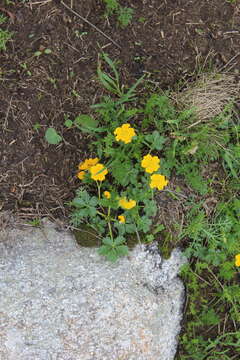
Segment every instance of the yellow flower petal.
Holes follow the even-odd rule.
[[[142,167],[146,169],[144,170],[148,173],[152,173],[158,170],[160,166],[160,159],[156,156],[152,156],[149,154],[145,156],[144,156],[142,161],[141,164]]]
[[[235,257],[235,266],[240,267],[240,254],[237,254]]]
[[[81,180],[83,180],[84,176],[85,176],[85,172],[83,171],[81,171],[77,173],[77,177]]]
[[[88,159],[87,159],[83,162],[79,164],[78,168],[80,169],[78,170],[89,170],[92,166],[96,165],[99,161],[99,159],[97,158],[90,158]]]
[[[108,172],[108,171],[104,166],[104,165],[99,163],[90,168],[91,177],[93,180],[97,180],[101,181],[105,180],[105,177]]]
[[[136,206],[136,202],[135,200],[131,200],[130,198],[129,202],[126,198],[123,198],[119,200],[119,205],[124,209],[125,209],[129,210]]]
[[[103,193],[106,198],[109,199],[111,198],[111,196],[110,192],[106,191],[103,192],[105,193]]]
[[[168,181],[165,177],[165,176],[158,174],[153,174],[152,176],[151,174],[150,180],[151,178],[150,185],[150,186],[153,190],[153,188],[157,188],[159,190],[163,190],[166,185],[167,187]]]
[[[120,223],[125,223],[126,221],[125,217],[123,215],[119,215],[118,218]]]
[[[130,124],[123,124],[122,126],[115,129],[114,134],[117,141],[122,141],[126,144],[131,142],[133,137],[136,135],[134,128],[131,127]]]

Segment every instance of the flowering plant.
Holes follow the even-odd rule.
[[[160,174],[160,160],[158,156],[149,154],[142,156],[141,151],[146,151],[143,145],[146,140],[144,135],[140,135],[133,125],[126,123],[108,132],[105,136],[97,139],[94,143],[99,157],[85,159],[78,166],[77,176],[81,182],[81,186],[71,204],[76,208],[72,215],[72,221],[75,226],[79,226],[82,222],[86,221],[102,235],[102,245],[99,250],[100,254],[104,255],[110,260],[115,261],[119,256],[128,254],[127,239],[127,234],[136,233],[140,242],[140,237],[139,233],[146,233],[150,230],[154,217],[157,212],[157,207],[154,195],[155,190],[161,191],[167,186],[168,182],[164,175]]]
[[[120,256],[128,253],[127,241],[129,234],[136,233],[139,243],[141,234],[147,234],[151,228],[154,217],[157,212],[157,206],[154,196],[154,192],[163,190],[169,182],[161,172],[160,160],[155,151],[160,149],[156,130],[149,134],[144,133],[138,123],[130,119],[137,113],[136,109],[126,110],[125,103],[133,100],[134,88],[125,93],[118,83],[113,89],[118,89],[120,100],[114,101],[106,97],[103,103],[94,106],[100,115],[101,126],[91,130],[94,134],[94,139],[89,150],[97,155],[97,157],[83,159],[78,166],[77,176],[81,185],[71,205],[76,209],[72,212],[71,221],[76,226],[86,222],[102,235],[102,245],[99,249],[99,253],[106,256],[109,260],[114,261]],[[109,75],[103,73],[98,69],[99,78],[104,79],[103,84],[105,85]],[[115,75],[115,79],[111,78],[105,87],[109,90],[113,83],[119,81]],[[109,57],[104,57],[110,66],[114,66]]]

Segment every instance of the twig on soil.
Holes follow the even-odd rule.
[[[8,122],[8,118],[11,107],[12,101],[12,96],[9,102],[9,104],[6,114],[5,119],[3,125],[3,129],[6,130],[7,130]]]
[[[77,231],[81,230],[81,232],[84,232],[89,234],[95,237],[96,237],[96,238],[101,240],[103,238],[100,236],[96,235],[96,234],[86,230],[80,229],[76,227],[70,225],[66,228],[72,230],[79,230]]]
[[[86,19],[80,15],[75,11],[72,9],[62,1],[61,0],[61,4],[65,7],[71,12],[85,22],[89,25],[93,27],[94,29],[100,33],[106,38],[109,40],[116,46],[120,49],[121,49],[121,46],[119,45],[111,38],[103,32],[93,24]]]
[[[238,52],[235,56],[230,59],[222,68],[220,68],[219,72],[223,71],[231,62],[232,64],[232,61],[236,59],[240,54],[240,52]]]
[[[32,181],[26,184],[19,184],[19,188],[20,187],[22,188],[27,187],[33,184],[37,178],[38,179],[40,176],[44,176],[42,175],[38,175],[34,177]]]
[[[164,192],[168,192],[168,193],[176,195],[174,196],[179,196],[186,199],[189,197],[179,192],[176,192],[172,190],[167,189],[165,190],[164,191]]]
[[[32,1],[30,5],[42,4],[41,5],[43,4],[44,5],[52,1],[53,0],[46,0],[42,1],[39,1],[32,3]]]

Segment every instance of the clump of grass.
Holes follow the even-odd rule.
[[[174,124],[173,141],[165,151],[168,166],[175,169],[176,173],[184,176],[184,182],[198,193],[197,197],[192,193],[184,205],[188,210],[185,215],[184,224],[180,228],[178,242],[185,242],[185,253],[189,259],[189,263],[182,271],[182,276],[185,282],[187,291],[187,298],[184,330],[181,336],[177,360],[227,360],[240,358],[240,334],[238,325],[240,318],[239,264],[236,260],[236,255],[240,253],[239,235],[240,231],[240,201],[238,196],[240,168],[240,146],[239,135],[240,129],[239,118],[234,109],[234,104],[239,96],[239,85],[235,80],[235,76],[230,74],[203,74],[197,81],[175,97],[178,106],[183,106],[190,115]],[[206,206],[209,199],[215,200],[210,212]]]
[[[12,33],[8,32],[10,31],[0,29],[0,52],[1,50],[6,51],[6,44],[12,37]]]
[[[6,43],[12,38],[13,34],[7,30],[2,30],[4,29],[0,28],[0,51],[6,51]],[[0,25],[4,24],[7,20],[7,19],[4,15],[0,14]]]
[[[191,261],[181,272],[187,288],[187,302],[185,318],[185,328],[180,341],[178,360],[191,359],[195,360],[216,359],[228,360],[240,358],[240,333],[238,327],[240,319],[240,291],[238,281],[239,272],[234,259],[240,250],[239,240],[240,200],[233,196],[228,202],[221,202],[217,204],[215,215],[211,218],[207,217],[202,206],[195,203],[187,217],[186,225],[181,235],[189,239],[186,253]]]
[[[118,0],[103,0],[106,6],[105,15],[107,17],[114,15],[118,16],[117,17],[118,23],[120,26],[120,27],[124,28],[129,25],[132,19],[133,14],[133,10],[132,8],[124,7],[119,4]]]
[[[2,14],[0,14],[0,25],[1,25],[7,21],[7,18]]]
[[[215,74],[203,73],[195,83],[182,92],[178,93],[175,98],[178,103],[182,104],[186,107],[194,109],[197,119],[197,123],[207,121],[219,115],[224,109],[227,104],[235,100],[239,96],[240,84],[235,74],[225,73],[217,73]],[[195,124],[190,124],[191,127]]]

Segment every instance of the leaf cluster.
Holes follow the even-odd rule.
[[[187,291],[189,299],[189,305],[187,309],[184,335],[181,338],[179,352],[177,359],[192,359],[196,360],[215,359],[224,359],[228,360],[232,359],[232,355],[240,356],[240,332],[237,331],[236,324],[240,319],[240,291],[236,271],[234,264],[234,255],[240,252],[239,236],[240,230],[240,201],[236,197],[226,202],[222,202],[218,204],[214,218],[210,220],[205,215],[200,206],[196,205],[189,214],[188,223],[183,232],[182,236],[187,236],[191,240],[185,254],[195,260],[192,265],[188,264],[183,267],[181,274],[187,287]],[[235,331],[228,331],[229,327],[235,329]]]
[[[138,124],[136,120],[139,115],[148,116],[150,107],[149,102],[145,108],[138,108],[129,106],[135,99],[136,95],[135,91],[142,78],[137,81],[129,90],[121,86],[116,64],[104,53],[103,58],[110,69],[111,75],[103,72],[102,65],[98,65],[98,77],[103,86],[116,97],[105,97],[102,102],[91,107],[97,112],[97,118],[84,115],[77,116],[73,124],[69,118],[64,122],[68,128],[78,125],[82,131],[86,131],[92,134],[93,140],[89,147],[91,152],[96,154],[109,172],[102,185],[96,185],[87,173],[82,181],[85,191],[81,188],[77,193],[75,198],[70,204],[74,209],[71,216],[71,220],[76,226],[84,221],[92,224],[105,238],[109,238],[113,241],[120,236],[124,238],[127,244],[127,234],[140,233],[147,234],[152,227],[153,219],[157,212],[157,206],[153,196],[153,192],[149,186],[150,177],[141,166],[141,160],[145,154],[159,151],[163,148],[166,138],[160,135],[158,130],[143,131],[142,123]],[[116,141],[114,134],[115,129],[125,123],[131,124],[134,128],[137,136],[128,144]],[[119,198],[134,199],[137,205],[130,211],[119,207]],[[103,197],[104,191],[108,191],[112,194],[110,200]],[[117,221],[120,215],[125,217],[124,223]],[[94,202],[93,208],[89,205]],[[97,189],[98,197],[95,196]],[[114,251],[116,256],[116,248]]]
[[[13,34],[14,33],[7,31],[9,30],[4,30],[0,28],[0,51],[6,51],[6,45],[8,41],[12,38]],[[5,22],[4,17],[1,17],[0,20],[2,23]]]
[[[98,252],[100,255],[104,255],[107,259],[113,262],[115,262],[120,256],[124,256],[128,254],[128,247],[124,244],[126,240],[123,236],[119,236],[114,239],[110,238],[111,237],[106,237],[102,239],[103,245],[99,248]]]
[[[132,8],[124,7],[119,4],[118,0],[103,0],[103,3],[104,1],[106,7],[105,10],[105,16],[108,17],[113,15],[117,16],[117,20],[120,27],[124,28],[130,24],[133,16],[133,12],[134,12]]]

